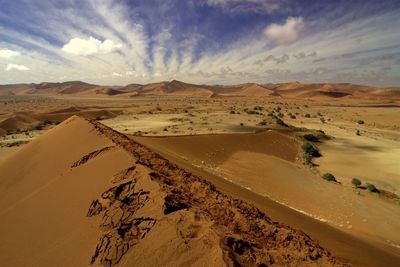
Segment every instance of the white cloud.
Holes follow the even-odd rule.
[[[0,49],[0,58],[5,59],[10,59],[16,56],[19,56],[20,54],[19,52],[7,49],[7,48],[3,49]]]
[[[111,75],[114,77],[122,77],[123,75],[119,73],[115,72],[114,71]]]
[[[284,24],[272,24],[266,27],[264,33],[269,40],[276,44],[289,44],[295,42],[299,37],[301,32],[304,28],[304,22],[302,17],[288,17]]]
[[[27,66],[15,64],[8,64],[5,69],[5,71],[9,71],[13,70],[24,71],[30,70]]]
[[[122,45],[114,42],[114,41],[106,39],[103,42],[93,37],[89,37],[88,39],[74,38],[72,39],[62,47],[62,50],[68,53],[79,55],[84,55],[84,56],[101,53],[104,54],[110,53],[122,47]]]

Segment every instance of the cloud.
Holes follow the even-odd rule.
[[[252,63],[255,65],[264,66],[264,64],[271,61],[276,63],[277,64],[281,64],[285,63],[290,59],[289,55],[285,54],[282,55],[278,57],[271,55],[270,55],[266,57],[262,60],[258,60]]]
[[[27,66],[15,64],[8,64],[5,69],[5,71],[13,71],[11,70],[26,71],[31,69],[27,67]]]
[[[3,49],[0,49],[0,58],[5,59],[10,59],[16,56],[19,56],[20,54],[19,52],[7,49],[7,48]]]
[[[393,54],[386,54],[382,55],[373,57],[367,58],[360,60],[359,64],[360,66],[367,65],[380,61],[384,61],[393,60],[395,59],[395,55]]]
[[[299,37],[301,32],[304,28],[304,21],[302,17],[287,17],[285,24],[271,24],[265,28],[264,33],[268,39],[272,42],[276,44],[290,44],[296,41]]]
[[[308,54],[304,53],[306,52],[302,52],[292,55],[297,59],[301,59],[309,57],[317,57],[317,53],[318,52],[314,51]]]
[[[116,77],[122,77],[123,75],[119,73],[115,72],[114,71],[111,75],[111,76]]]
[[[278,10],[285,1],[283,0],[205,0],[205,3],[210,6],[214,6],[221,7],[225,12],[236,13],[271,13]]]
[[[73,38],[67,43],[62,47],[62,50],[68,53],[85,56],[99,53],[104,54],[110,53],[122,47],[122,45],[118,44],[111,40],[107,39],[103,41],[104,42],[92,37],[87,38],[89,39]]]

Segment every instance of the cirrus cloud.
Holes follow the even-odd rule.
[[[94,54],[105,54],[110,53],[122,47],[122,45],[114,42],[114,41],[106,39],[107,40],[102,41],[90,36],[88,39],[73,38],[67,43],[62,47],[62,50],[68,53],[86,56]]]
[[[27,66],[15,64],[8,64],[5,69],[5,71],[13,71],[11,70],[26,71],[31,69],[27,67]]]
[[[270,25],[265,28],[264,33],[269,40],[274,43],[279,45],[282,44],[290,44],[296,41],[299,37],[301,32],[304,28],[304,21],[302,17],[287,17],[285,24],[275,24],[275,23]]]

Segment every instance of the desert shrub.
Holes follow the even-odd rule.
[[[43,125],[41,124],[39,124],[35,126],[34,129],[37,130],[42,130],[43,129]]]
[[[319,157],[321,154],[319,152],[318,148],[317,148],[313,145],[309,143],[307,143],[303,145],[302,148],[305,154],[307,154],[313,157]]]
[[[292,114],[293,115],[290,115],[291,120],[292,119],[296,119],[296,116]]]
[[[260,113],[258,111],[254,110],[247,110],[247,112],[246,110],[247,114],[252,115],[260,115]]]
[[[362,120],[358,120],[357,123],[360,124],[360,125],[366,123]]]
[[[357,136],[361,136],[361,131],[360,130],[356,130],[356,134]]]
[[[45,120],[44,123],[45,124],[51,124],[53,123],[49,120]]]
[[[312,164],[311,163],[313,157],[309,154],[306,154],[306,152],[303,156],[303,163],[306,165]]]
[[[306,115],[305,113],[305,118],[311,118],[311,116],[308,112]]]
[[[362,184],[361,180],[360,180],[357,178],[352,178],[351,183],[355,186],[357,187],[361,185]]]
[[[258,123],[258,124],[263,126],[267,125],[267,121],[265,120],[263,120]]]
[[[255,105],[254,110],[257,110],[262,111],[263,109],[263,107],[261,106],[256,106]]]
[[[273,112],[268,112],[268,116],[273,117],[274,116]]]
[[[366,183],[366,185],[365,185],[368,191],[373,192],[379,192],[379,191],[376,187],[376,186],[370,183]]]
[[[320,141],[318,137],[312,134],[306,134],[302,137],[308,141],[313,142],[318,142]]]
[[[240,123],[240,126],[244,126],[244,123]]]
[[[231,109],[230,114],[235,114],[235,112],[236,111],[232,110]]]
[[[274,116],[275,122],[279,125],[286,127],[288,127],[288,126],[280,117],[276,116]]]
[[[324,118],[322,117],[321,116],[320,120],[323,124],[324,123],[326,122]]]
[[[328,181],[332,181],[336,182],[336,179],[334,175],[330,173],[324,173],[322,176],[322,178]]]

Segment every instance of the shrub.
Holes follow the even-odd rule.
[[[317,148],[313,145],[309,143],[307,143],[303,145],[302,148],[305,154],[307,154],[313,157],[319,157],[321,154],[319,152],[318,148]]]
[[[308,141],[313,142],[318,142],[320,141],[318,137],[312,134],[306,134],[302,137]]]
[[[356,134],[357,136],[361,136],[361,131],[360,130],[356,130]]]
[[[235,114],[235,112],[236,111],[232,110],[231,109],[230,114]]]
[[[366,123],[362,120],[358,120],[357,123],[359,124],[363,124]]]
[[[267,125],[267,121],[265,120],[263,120],[259,122],[259,125],[263,126]]]
[[[312,163],[311,160],[312,162],[312,156],[309,154],[304,154],[303,157],[303,163],[306,165],[308,165]]]
[[[282,125],[280,126],[288,127],[288,126],[280,117],[276,116],[274,116],[274,118],[277,124]]]
[[[257,111],[253,110],[247,110],[247,112],[246,110],[247,114],[252,115],[259,115],[261,114]]]
[[[326,122],[324,118],[322,117],[321,116],[320,120],[323,124],[324,123]]]
[[[361,185],[362,184],[361,180],[360,180],[357,178],[353,178],[351,182],[355,187],[357,187]]]
[[[305,113],[305,118],[311,118],[311,115],[307,113],[306,115]]]
[[[336,182],[336,179],[334,175],[330,173],[324,173],[322,176],[322,178],[328,181],[332,181]]]
[[[368,183],[366,183],[366,187],[368,191],[373,192],[379,192],[379,191],[375,186],[375,185]]]
[[[244,126],[244,123],[240,123],[240,126]]]
[[[53,123],[49,120],[45,120],[44,123],[45,124],[51,124]]]
[[[292,114],[293,115],[290,115],[291,120],[292,119],[296,119],[296,116]]]

